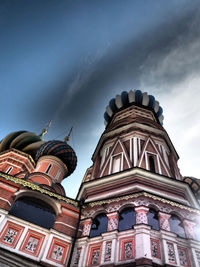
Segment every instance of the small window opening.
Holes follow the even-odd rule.
[[[156,172],[155,169],[155,164],[154,157],[153,156],[149,156],[149,157],[150,171],[155,173]]]
[[[120,172],[121,170],[121,155],[118,155],[113,157],[112,169],[112,173]]]
[[[8,175],[10,173],[13,168],[11,165],[11,168],[10,166],[6,172]]]
[[[48,174],[52,166],[52,164],[49,164],[49,165],[46,171],[46,174]]]

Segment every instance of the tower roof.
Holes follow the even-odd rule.
[[[75,153],[73,149],[65,142],[56,140],[52,140],[52,141],[45,142],[39,149],[36,156],[36,160],[37,160],[41,157],[46,155],[50,155],[54,156],[58,158],[67,166],[68,170],[68,175],[69,175],[75,170],[77,163],[77,158]]]
[[[0,152],[2,152],[9,149],[14,148],[18,150],[22,151],[29,154],[34,157],[36,153],[39,148],[44,142],[41,137],[42,136],[37,135],[34,133],[26,131],[17,131],[9,134],[4,138],[2,140],[0,144]]]
[[[149,110],[153,111],[156,118],[158,122],[162,125],[163,123],[164,116],[162,115],[163,111],[162,107],[160,106],[158,101],[157,100],[156,101],[154,96],[150,95],[149,96],[146,92],[142,93],[142,91],[138,90],[134,90],[133,92],[132,90],[128,92],[124,91],[120,95],[116,95],[116,97],[111,99],[108,106],[107,105],[106,110],[104,114],[105,124],[106,125],[108,125],[111,121],[113,117],[117,112],[122,110],[130,106],[134,105],[142,107]]]

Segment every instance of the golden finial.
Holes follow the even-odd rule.
[[[52,121],[51,119],[47,124],[46,126],[42,131],[40,135],[42,137],[46,134],[51,125]]]
[[[67,142],[69,141],[69,138],[71,134],[73,127],[73,125],[70,130],[68,135],[63,139]]]

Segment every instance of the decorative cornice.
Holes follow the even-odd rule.
[[[122,200],[128,200],[132,198],[136,198],[142,196],[144,196],[150,198],[154,200],[157,200],[163,203],[168,204],[174,207],[176,207],[192,212],[199,214],[200,214],[200,210],[199,210],[192,208],[189,207],[182,204],[177,203],[167,199],[159,197],[149,193],[143,192],[139,192],[141,193],[137,193],[129,195],[119,197],[110,199],[106,199],[104,200],[87,203],[87,206],[92,207],[94,207],[100,205],[106,204],[110,204],[114,202],[118,202]],[[84,205],[84,208],[86,208],[86,205]]]
[[[16,184],[20,185],[24,187],[27,187],[33,190],[39,191],[40,193],[48,195],[48,196],[58,198],[56,199],[61,200],[69,204],[71,204],[77,207],[78,206],[78,202],[72,199],[67,198],[60,195],[47,190],[42,188],[39,186],[35,184],[34,184],[22,179],[10,176],[3,173],[0,173],[0,178],[3,178],[8,181],[11,181]]]

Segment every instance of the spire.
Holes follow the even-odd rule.
[[[49,128],[50,128],[52,121],[51,119],[46,125],[46,126],[42,131],[40,135],[42,137],[47,133]]]
[[[67,136],[64,138],[65,142],[68,142],[73,129],[73,126],[72,126]]]

